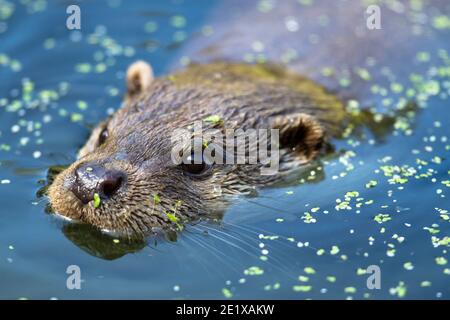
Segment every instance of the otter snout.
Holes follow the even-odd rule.
[[[75,177],[71,185],[70,189],[75,196],[84,204],[86,204],[93,200],[96,193],[103,199],[109,199],[125,184],[126,178],[125,173],[117,170],[109,170],[102,166],[103,165],[89,163],[84,163],[77,167],[74,173]]]

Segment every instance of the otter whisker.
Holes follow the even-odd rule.
[[[288,212],[271,206],[263,204],[260,203],[249,199],[243,198],[243,200],[249,203],[254,204],[256,205],[264,208],[269,209],[282,213],[288,213]]]
[[[212,228],[209,228],[205,226],[202,227],[204,227],[212,231],[207,234],[234,247],[247,254],[249,254],[255,258],[260,258],[260,255],[248,251],[244,249],[244,248],[234,244],[227,240],[226,240],[224,236],[223,238],[213,233],[215,231],[221,233],[222,235],[230,237],[240,242],[241,243],[248,245],[251,249],[255,249],[254,248],[246,242],[241,239],[235,237],[231,235]],[[264,262],[274,268],[284,272],[286,274],[292,277],[291,272],[283,268],[287,265],[281,261],[277,258],[271,255],[270,260],[267,260]],[[279,265],[275,264],[274,262],[278,263]]]
[[[205,225],[203,225],[204,228],[214,232],[216,232],[234,239],[244,244],[245,245],[249,246],[253,248],[250,244],[234,236],[229,233],[221,231],[216,228],[212,228]],[[253,240],[256,245],[257,242],[254,238]]]
[[[288,244],[293,244],[287,237],[276,234],[268,230],[258,228],[254,227],[254,229],[251,229],[251,227],[243,225],[234,224],[229,222],[224,222],[224,224],[227,224],[235,228],[240,229],[243,231],[248,232],[253,234],[259,238],[259,235],[262,234],[274,236],[276,236],[285,241],[287,242],[276,242],[279,244],[287,248],[291,248],[294,247]]]
[[[222,252],[213,246],[210,245],[205,242],[200,241],[199,239],[195,239],[194,237],[193,236],[185,239],[188,239],[207,250],[214,256],[222,263],[224,263],[230,267],[231,269],[237,273],[240,273],[239,268],[238,270],[236,266],[237,264],[237,259],[234,261],[231,260],[229,256],[226,255]]]
[[[279,237],[279,238],[284,240],[287,242],[294,244],[293,242],[288,239],[288,237],[283,236],[275,234],[272,232],[267,230],[256,228],[255,229],[255,230],[259,230],[261,232],[257,232],[252,230],[248,226],[246,227],[242,225],[233,224],[226,222],[229,224],[235,227],[235,228],[242,229],[255,234],[258,235],[263,233],[267,235],[271,235]],[[311,250],[313,251],[317,251],[319,249],[313,245],[310,244],[306,247],[303,248]],[[286,247],[292,248],[295,246],[289,246],[287,243],[283,242],[277,242],[277,243]],[[325,252],[324,254],[331,256],[337,260],[339,260],[339,258],[333,255],[331,255]]]

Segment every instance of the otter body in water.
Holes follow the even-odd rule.
[[[128,92],[123,106],[116,113],[96,127],[86,144],[81,150],[77,161],[57,176],[48,191],[52,209],[65,217],[128,236],[144,236],[156,228],[180,227],[182,223],[216,211],[222,211],[232,196],[252,193],[256,188],[278,181],[291,171],[308,163],[326,149],[328,138],[339,134],[345,116],[343,104],[335,97],[313,82],[277,66],[216,63],[201,65],[191,65],[187,69],[160,79],[153,79],[151,67],[143,62],[137,62],[130,67],[127,74]],[[250,163],[238,164],[174,163],[171,157],[173,146],[171,136],[175,130],[189,128],[197,121],[201,121],[204,130],[213,129],[223,133],[230,129],[279,129],[279,171],[274,175],[261,175],[261,164]]]

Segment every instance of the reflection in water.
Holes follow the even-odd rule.
[[[66,237],[81,249],[93,256],[107,260],[113,260],[121,257],[129,253],[134,253],[140,251],[146,246],[146,242],[143,240],[139,240],[115,239],[112,237],[89,225],[83,224],[74,224],[66,224],[62,227],[62,231]]]
[[[353,111],[350,111],[350,120],[349,127],[353,135],[358,138],[362,138],[365,129],[369,130],[374,139],[378,142],[384,142],[386,137],[392,133],[398,120],[406,120],[407,122],[411,122],[419,109],[417,103],[410,101],[401,108],[395,110],[395,111],[392,115],[375,113],[369,109],[365,109]]]

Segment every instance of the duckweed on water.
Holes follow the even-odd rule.
[[[305,266],[304,271],[306,274],[310,274],[311,275],[316,273],[315,269],[311,267],[306,267]]]
[[[446,29],[450,29],[450,17],[445,15],[440,15],[435,17],[434,16],[432,23],[434,28],[442,30]]]
[[[170,22],[173,27],[178,28],[182,28],[186,26],[186,18],[182,16],[178,15],[177,15],[170,17]]]
[[[224,297],[228,299],[232,298],[233,296],[232,292],[228,289],[227,288],[223,288],[222,291]]]
[[[360,275],[365,275],[367,272],[368,271],[364,268],[358,268],[356,272],[357,275],[362,276]]]
[[[339,247],[334,245],[331,249],[330,252],[331,255],[335,255],[339,253],[340,251]]]
[[[17,60],[10,58],[8,55],[0,53],[0,67],[6,67],[10,69],[10,70],[14,72],[18,72],[21,71],[22,67],[21,63]]]
[[[447,263],[447,259],[444,257],[436,257],[435,262],[436,260],[436,264],[441,265],[446,265]]]
[[[366,184],[366,188],[373,188],[379,183],[375,180],[371,180]]]
[[[414,269],[414,267],[412,263],[411,262],[407,262],[403,264],[404,269],[405,269],[409,271]]]
[[[400,298],[404,298],[406,296],[407,290],[407,289],[404,282],[402,281],[400,281],[396,287],[388,289],[391,295],[395,295]]]
[[[309,281],[309,277],[301,275],[298,277],[298,280],[301,282],[307,282]]]
[[[259,267],[255,266],[253,266],[243,271],[245,275],[255,276],[259,276],[264,274],[264,270]]]
[[[275,290],[279,290],[281,286],[282,285],[278,282],[271,285],[270,284],[265,286],[264,285],[264,290],[266,291]]]
[[[392,219],[389,214],[383,214],[379,213],[381,214],[377,214],[374,218],[375,221],[381,224],[382,223],[384,223],[391,220]]]
[[[344,287],[344,291],[345,293],[349,293],[352,294],[357,292],[355,291],[357,291],[355,287],[346,287],[345,289]]]
[[[307,285],[296,285],[292,287],[295,292],[307,292],[311,291],[312,287],[313,286]]]
[[[304,212],[301,218],[302,219],[304,223],[308,224],[312,223],[316,223],[318,221],[311,215],[312,214],[308,212]]]
[[[326,279],[328,282],[332,283],[336,282],[336,277],[334,276],[327,276]]]

